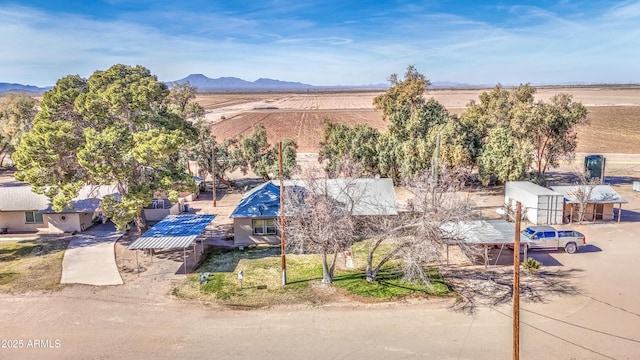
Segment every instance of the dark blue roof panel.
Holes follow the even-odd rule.
[[[237,207],[230,216],[230,218],[264,217],[275,217],[279,216],[280,200],[280,190],[279,185],[277,185],[272,182],[267,182],[253,189],[244,196]]]

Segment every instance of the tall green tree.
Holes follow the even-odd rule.
[[[500,84],[490,91],[481,93],[478,102],[472,100],[467,106],[467,110],[461,115],[461,124],[465,134],[462,142],[468,150],[474,165],[478,165],[481,176],[486,182],[491,176],[500,181],[520,179],[530,170],[532,160],[536,162],[535,172],[541,180],[549,167],[557,167],[561,158],[572,158],[576,145],[576,126],[586,123],[587,112],[582,104],[573,101],[570,95],[560,93],[554,96],[547,102],[535,100],[536,88],[528,84],[524,84],[512,89],[505,89]],[[509,150],[506,146],[511,146],[513,151]]]
[[[414,112],[419,110],[425,103],[424,93],[431,82],[424,75],[418,72],[414,65],[409,65],[405,73],[403,79],[399,79],[397,74],[392,74],[389,79],[391,86],[385,93],[374,98],[374,105],[376,109],[382,110],[384,119],[390,122],[388,131],[394,135],[399,137],[406,136],[408,128],[406,124],[409,120]]]
[[[531,146],[527,143],[518,143],[511,127],[507,123],[503,123],[493,128],[489,133],[488,140],[484,146],[478,159],[479,179],[485,186],[493,180],[502,182],[518,180],[524,177],[532,161]]]
[[[391,75],[390,80],[392,86],[383,94],[374,99],[374,105],[376,109],[382,110],[384,119],[390,122],[384,139],[380,139],[377,146],[379,167],[383,176],[391,177],[397,182],[403,177],[414,175],[431,167],[438,136],[452,122],[456,120],[442,105],[432,98],[426,100],[425,91],[431,82],[412,65],[407,68],[402,80],[395,74]],[[452,146],[456,145],[461,148],[462,144],[456,144],[453,132],[449,131],[445,134],[451,134],[451,139],[447,138],[443,141]]]
[[[184,119],[195,121],[204,118],[205,112],[204,108],[199,103],[195,101],[197,94],[197,88],[187,81],[182,83],[174,82],[171,85],[169,96],[170,102],[170,108]]]
[[[543,177],[549,167],[554,168],[559,167],[559,159],[571,159],[574,157],[577,140],[576,130],[577,126],[583,125],[587,124],[587,109],[579,102],[574,102],[571,95],[560,93],[550,98],[548,102],[541,102],[537,103],[534,119],[535,123],[531,136],[533,141],[534,153],[534,157],[537,168],[537,173]]]
[[[378,165],[382,176],[386,176],[395,180],[400,178],[402,173],[401,164],[404,158],[404,150],[402,141],[388,133],[384,133],[380,137],[377,147],[378,155]]]
[[[10,94],[0,100],[0,167],[4,162],[6,155],[10,157],[19,143],[23,135],[29,131],[33,125],[33,121],[37,112],[37,100],[25,94]]]
[[[466,124],[462,123],[457,116],[452,115],[449,121],[444,124],[438,126],[431,132],[430,137],[440,134],[441,138],[440,162],[447,164],[451,167],[460,167],[471,168],[475,162],[474,151],[473,128],[469,128]]]
[[[87,184],[116,186],[121,195],[117,197],[104,197],[102,207],[106,216],[111,218],[119,229],[127,228],[129,222],[134,221],[140,232],[147,229],[143,208],[151,203],[155,193],[160,190],[168,192],[172,199],[177,200],[177,191],[194,188],[194,182],[179,163],[179,150],[185,142],[194,141],[197,133],[193,126],[177,113],[170,110],[169,89],[145,68],[141,66],[134,67],[118,64],[104,71],[96,71],[86,80],[76,76],[68,76],[59,80],[54,88],[44,94],[41,110],[34,121],[34,126],[22,139],[15,154],[15,161],[19,170],[16,174],[17,179],[31,183],[35,190],[51,198],[54,210],[59,211],[71,207],[71,202],[83,185]]]
[[[489,138],[489,132],[498,126],[506,126],[512,129],[511,133],[519,139],[529,136],[532,124],[530,120],[533,111],[536,89],[528,84],[523,85],[511,90],[505,89],[502,85],[498,84],[490,91],[482,93],[479,97],[479,101],[472,100],[467,105],[467,109],[461,116],[461,124],[464,130],[465,137],[464,141],[470,153],[472,165],[478,165],[478,159],[484,146]]]
[[[387,130],[384,134],[366,125],[356,125],[352,128],[328,120],[325,124],[322,139],[320,143],[319,162],[325,162],[325,169],[333,173],[343,161],[354,162],[359,165],[364,175],[379,174],[383,176],[393,178],[396,183],[403,177],[417,174],[431,167],[438,138],[448,151],[440,152],[440,159],[451,166],[468,165],[473,161],[469,141],[458,133],[466,127],[457,118],[449,113],[444,106],[432,98],[425,99],[425,92],[430,83],[424,75],[418,72],[414,66],[410,64],[401,80],[396,73],[390,76],[391,87],[384,93],[373,99],[375,108],[382,111],[383,119],[389,122]]]
[[[325,169],[332,173],[336,172],[343,161],[348,160],[353,161],[361,166],[363,174],[370,175],[379,173],[378,164],[378,155],[377,144],[381,134],[378,130],[365,124],[357,124],[351,127],[325,119],[318,157],[319,162],[326,162]]]
[[[279,143],[275,143],[269,150],[259,156],[250,164],[253,172],[267,180],[275,176],[276,178],[279,174]],[[296,157],[297,155],[297,145],[295,141],[291,139],[282,139],[282,146],[283,170],[283,178],[290,178],[297,165]]]
[[[268,181],[272,176],[277,176],[279,172],[279,147],[277,142],[272,147],[268,141],[266,129],[262,123],[259,123],[254,126],[253,132],[248,136],[239,136],[227,143],[227,152],[239,169],[246,174],[249,170]],[[296,159],[297,153],[297,145],[295,141],[290,139],[283,139],[283,177],[288,178],[295,169],[297,165]]]

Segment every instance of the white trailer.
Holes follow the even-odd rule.
[[[528,181],[508,181],[505,187],[505,206],[515,211],[516,201],[520,201],[523,211],[523,217],[533,224],[538,225],[554,225],[563,223],[564,199],[563,195],[559,193],[543,187]]]

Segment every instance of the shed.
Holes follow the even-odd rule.
[[[523,217],[533,224],[538,225],[554,225],[563,223],[564,197],[561,193],[548,189],[528,181],[508,181],[505,187],[505,206],[515,212],[516,202],[520,202],[523,209]]]
[[[580,211],[580,206],[582,194],[586,195],[590,195],[585,206],[583,220],[587,221],[604,220],[614,220],[614,207],[618,203],[618,214],[621,214],[621,207],[623,203],[628,203],[609,185],[573,185],[571,186],[551,186],[553,190],[563,195],[565,201],[564,210],[564,216],[571,222],[575,221]],[[620,220],[620,216],[618,216],[618,223]]]

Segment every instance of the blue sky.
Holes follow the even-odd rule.
[[[105,69],[116,63],[145,65],[164,82],[179,79],[193,73],[202,73],[209,77],[233,76],[252,81],[262,77],[320,85],[351,85],[384,83],[391,73],[402,73],[410,63],[432,80],[477,84],[557,84],[574,82],[595,83],[640,83],[640,1],[437,1],[390,1],[227,0],[139,1],[132,0],[72,1],[0,1],[0,81],[45,86],[68,74],[78,74],[86,78],[96,69]]]

